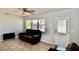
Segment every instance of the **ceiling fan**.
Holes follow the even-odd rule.
[[[27,13],[32,14],[36,13],[35,12],[35,10],[30,10],[27,8],[18,8],[23,11],[23,14]]]

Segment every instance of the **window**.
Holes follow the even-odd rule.
[[[34,20],[26,20],[26,29],[30,29],[39,30],[43,32],[45,32],[45,19],[42,19],[38,20],[40,19],[36,19]]]
[[[31,29],[32,27],[32,20],[26,20],[25,24],[26,22],[26,29]]]
[[[66,20],[57,20],[57,32],[60,33],[66,33]]]

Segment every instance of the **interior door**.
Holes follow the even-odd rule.
[[[59,18],[55,19],[55,26],[56,24],[55,31],[55,44],[57,44],[59,46],[65,47],[69,44],[70,40],[70,30],[69,32],[70,28],[70,22],[69,24],[70,21],[68,17],[63,17],[65,18]],[[63,20],[59,22],[61,24],[58,24],[57,20],[58,22],[59,20]],[[65,21],[64,22],[64,20],[65,20]],[[63,28],[63,26],[64,26],[64,27]],[[59,27],[61,28],[58,28]]]

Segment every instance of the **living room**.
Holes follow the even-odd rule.
[[[6,34],[6,33],[15,33],[15,37],[18,38],[18,35],[19,33],[24,32],[26,31],[26,22],[27,20],[42,20],[42,19],[45,20],[45,25],[44,26],[45,26],[45,29],[44,29],[46,31],[42,32],[41,39],[39,40],[45,43],[45,44],[44,44],[45,46],[43,46],[44,48],[48,49],[54,46],[53,45],[56,45],[60,47],[67,47],[67,46],[69,43],[75,43],[79,45],[79,39],[78,40],[79,36],[78,37],[79,27],[78,26],[79,26],[78,22],[79,20],[78,19],[79,19],[78,15],[79,15],[79,9],[78,8],[31,8],[32,9],[28,8],[29,10],[35,10],[35,12],[34,12],[35,14],[32,15],[29,15],[29,14],[27,15],[22,10],[19,10],[19,8],[7,8],[8,9],[4,8],[4,9],[1,8],[0,10],[0,40],[2,42],[6,40],[3,40],[3,34]],[[61,33],[60,32],[58,32],[58,28],[57,28],[58,24],[57,24],[57,20],[65,20],[66,22],[65,22],[66,24],[63,24],[65,26],[64,28],[66,29],[64,29],[66,32],[62,33],[62,30]],[[37,47],[38,46],[38,43],[32,46],[26,48],[30,48],[31,47],[31,50],[33,51],[32,48],[34,48],[35,47],[36,48],[37,47],[38,50],[42,49],[43,50],[43,48],[39,48],[39,47]],[[15,44],[15,45],[18,43],[16,41],[13,42],[12,41],[10,42],[11,44]],[[12,50],[15,49],[17,46],[15,47],[13,46]],[[7,50],[10,50],[8,48],[10,48],[8,47]],[[43,44],[43,43],[40,43],[40,44]],[[50,44],[51,46],[48,45]],[[14,42],[16,42],[16,44]],[[35,45],[37,45],[36,47]],[[47,47],[45,47],[47,45]],[[20,50],[20,48],[18,48]],[[38,51],[35,49],[36,51]],[[27,43],[27,42],[24,42]],[[25,48],[24,48],[25,51]],[[20,44],[20,42],[19,43]],[[28,49],[27,50],[28,51]],[[27,8],[26,8],[27,9]],[[9,41],[9,40],[8,41]],[[1,43],[2,44],[2,43]],[[27,44],[28,45],[28,44]],[[40,45],[39,45],[40,46]],[[24,46],[25,47],[25,46]],[[5,49],[4,49],[5,50]],[[46,50],[47,51],[47,50]]]

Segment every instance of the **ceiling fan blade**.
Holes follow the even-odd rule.
[[[30,14],[34,14],[34,12],[29,12]]]
[[[35,10],[27,10],[27,12],[35,12]]]
[[[31,12],[35,12],[35,10],[30,10]]]

